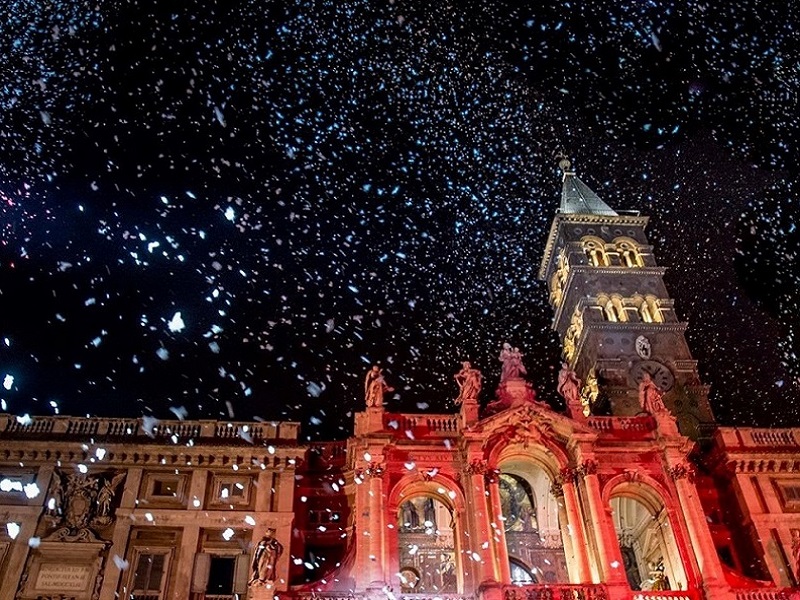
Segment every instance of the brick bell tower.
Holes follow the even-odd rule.
[[[708,397],[709,388],[702,384],[685,337],[687,324],[679,321],[663,280],[665,268],[658,266],[645,233],[648,218],[637,212],[617,213],[606,204],[574,174],[569,160],[563,158],[559,165],[563,173],[561,204],[551,226],[539,272],[539,278],[548,282],[550,302],[555,312],[552,328],[557,331],[562,344],[562,356],[583,382],[581,398],[585,414],[635,415],[641,411],[638,399],[638,385],[646,372],[665,394],[664,402],[677,418],[681,433],[695,439],[707,437],[714,423]]]

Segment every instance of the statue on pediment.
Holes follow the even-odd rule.
[[[512,348],[509,343],[504,343],[500,353],[499,359],[503,364],[501,374],[500,383],[513,379],[518,379],[527,374],[526,370],[522,362],[523,355],[517,347]]]
[[[367,374],[365,380],[365,400],[368,408],[375,407],[383,407],[384,392],[391,392],[395,389],[386,384],[382,373],[382,369],[375,364]]]
[[[470,361],[463,361],[462,368],[454,377],[459,389],[459,396],[453,401],[459,407],[464,401],[476,401],[481,390],[483,377],[481,371],[472,367]]]

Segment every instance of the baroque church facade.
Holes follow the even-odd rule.
[[[355,415],[354,434],[345,442],[301,444],[298,423],[282,423],[0,416],[0,600],[262,600],[274,598],[453,600],[786,600],[800,596],[800,430],[717,427],[693,358],[645,232],[647,216],[617,213],[594,194],[562,160],[562,198],[547,239],[539,276],[546,281],[564,361],[558,384],[567,411],[557,411],[537,400],[515,347],[503,346],[501,382],[490,403],[479,406],[482,375],[467,362],[455,378],[460,388],[457,414],[388,413],[381,399],[388,386],[376,366],[366,375],[366,408]]]

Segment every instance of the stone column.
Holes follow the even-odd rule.
[[[205,505],[208,474],[208,470],[199,468],[192,471],[189,487],[187,510],[199,510]]]
[[[473,459],[467,467],[471,490],[472,515],[475,526],[476,540],[469,539],[476,544],[472,550],[480,555],[481,559],[479,570],[479,584],[498,581],[499,577],[497,566],[497,559],[493,542],[488,508],[485,477],[486,469],[486,462],[479,459]]]
[[[616,532],[608,510],[604,506],[598,478],[596,473],[597,463],[593,458],[585,458],[578,468],[578,474],[582,479],[591,522],[594,526],[595,538],[598,553],[599,569],[602,581],[610,586],[617,586],[627,588],[628,584],[621,553],[617,539]]]
[[[553,490],[561,506],[562,502],[566,519],[566,524],[568,528],[568,535],[565,541],[571,544],[575,566],[576,583],[591,583],[591,569],[589,565],[589,552],[584,522],[580,509],[574,482],[575,474],[573,469],[564,469],[558,479],[553,486]]]
[[[192,580],[194,565],[194,557],[198,550],[198,545],[200,529],[199,525],[188,525],[183,528],[179,550],[176,560],[172,589],[174,593],[172,597],[176,600],[183,600],[188,597],[187,591],[191,589]]]
[[[118,566],[115,557],[125,561],[132,522],[126,518],[122,519],[118,518],[115,524],[112,536],[112,543],[108,551],[108,555],[105,562],[104,575],[101,591],[100,598],[114,598],[119,585],[119,580],[122,572]]]
[[[693,476],[693,470],[691,466],[682,461],[682,457],[671,455],[668,450],[668,473],[674,482],[677,493],[680,510],[675,511],[683,516],[688,533],[690,545],[696,559],[696,563],[699,570],[698,574],[709,597],[716,598],[726,598],[729,591],[718,555],[705,517],[705,513],[692,480]],[[685,548],[685,542],[678,545]]]
[[[383,544],[384,537],[383,484],[384,464],[372,463],[366,472],[369,478],[369,555],[370,563],[369,574],[370,588],[377,589],[383,589],[386,585]]]
[[[485,481],[489,489],[489,498],[490,512],[492,520],[489,526],[494,525],[494,530],[492,539],[495,550],[496,565],[501,583],[509,584],[511,581],[510,566],[506,539],[505,534],[505,522],[502,517],[502,503],[499,491],[499,471],[495,469],[490,469],[487,472]]]

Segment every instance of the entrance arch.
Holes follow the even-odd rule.
[[[668,513],[663,502],[656,492],[643,484],[633,484],[619,487],[612,492],[610,499],[614,525],[628,581],[633,590],[684,590],[688,588],[687,578]]]

